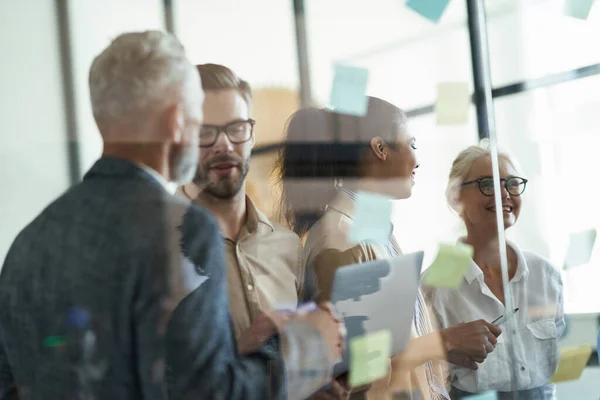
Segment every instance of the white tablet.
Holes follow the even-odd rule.
[[[366,334],[386,329],[390,331],[392,336],[392,355],[397,355],[404,351],[410,339],[411,330],[423,259],[423,251],[392,258],[341,267],[336,270],[332,290],[331,300],[339,314],[343,316],[347,331],[346,344],[342,360],[334,369],[334,377],[348,371],[349,364],[348,343],[352,338]]]

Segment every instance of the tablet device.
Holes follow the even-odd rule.
[[[348,343],[352,338],[386,329],[390,331],[392,336],[392,355],[400,354],[406,347],[410,339],[412,323],[415,310],[415,305],[420,279],[420,275],[423,259],[423,251],[387,259],[350,265],[338,268],[335,272],[331,300],[337,311],[344,320],[347,331],[346,341],[341,362],[334,367],[334,376],[338,376],[348,371],[349,365]]]

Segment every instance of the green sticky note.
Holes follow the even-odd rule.
[[[385,244],[389,242],[392,231],[391,218],[393,205],[389,197],[367,192],[358,192],[355,206],[354,217],[354,222],[349,233],[349,242],[356,243],[363,241]]]
[[[62,347],[66,345],[66,341],[65,341],[64,337],[58,336],[49,336],[43,339],[44,346],[53,348],[56,347]]]
[[[368,108],[368,97],[365,95],[368,83],[369,71],[363,68],[341,65],[335,65],[335,74],[333,82],[330,103],[333,110],[339,113],[357,116],[364,116]]]
[[[583,20],[587,20],[591,9],[594,2],[594,0],[566,0],[564,10],[565,15]]]
[[[349,380],[350,387],[355,387],[369,383],[386,376],[390,363],[390,359],[392,338],[389,330],[384,330],[353,338],[349,342],[350,367]]]
[[[449,3],[449,0],[408,0],[406,5],[424,17],[435,23],[439,21]]]
[[[560,354],[560,361],[557,369],[551,381],[554,383],[570,381],[579,379],[590,358],[594,348],[590,345],[583,345],[579,346],[561,349]]]
[[[470,396],[469,396],[464,399],[475,400],[496,400],[498,399],[497,392],[493,391],[489,391],[485,392]]]
[[[564,264],[565,268],[578,266],[586,264],[590,261],[597,234],[596,229],[591,229],[585,231],[574,233],[570,235],[569,245]]]
[[[435,107],[437,125],[463,125],[468,122],[469,110],[471,102],[471,96],[468,83],[464,82],[446,82],[437,84],[437,95]]]
[[[440,244],[438,253],[435,260],[425,273],[423,280],[423,284],[430,286],[453,289],[459,286],[468,267],[472,259],[473,253],[473,248],[469,245],[459,243],[456,245]]]

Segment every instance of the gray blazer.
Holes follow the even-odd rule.
[[[59,400],[212,399],[268,399],[285,397],[283,374],[284,368],[277,336],[270,347],[245,357],[238,356],[230,322],[222,241],[217,224],[206,211],[171,195],[149,174],[127,161],[111,158],[99,160],[80,182],[50,205],[18,235],[7,256],[0,277],[0,400]]]

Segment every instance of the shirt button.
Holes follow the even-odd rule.
[[[523,366],[521,366],[521,371],[525,371],[526,368]]]
[[[247,289],[251,291],[252,289],[253,291],[253,285],[249,284],[247,285]]]

